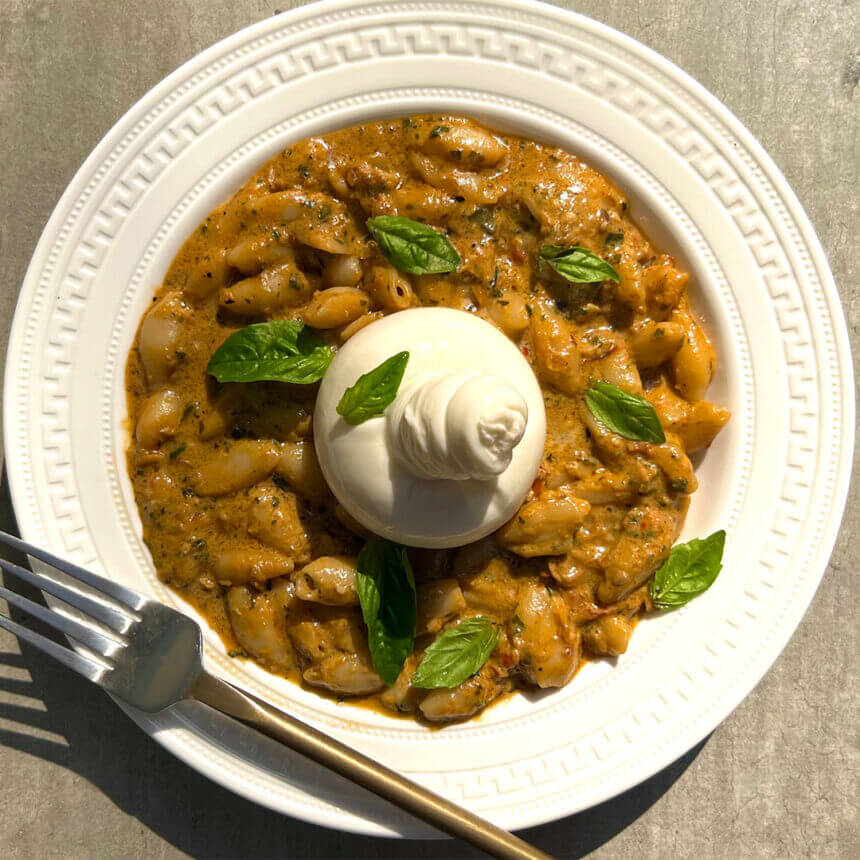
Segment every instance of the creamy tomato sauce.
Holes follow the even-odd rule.
[[[234,655],[328,693],[374,701],[387,709],[433,721],[468,718],[514,686],[558,687],[568,683],[586,656],[619,655],[626,650],[637,616],[649,608],[648,583],[676,540],[697,482],[688,455],[708,446],[730,415],[704,398],[716,365],[711,343],[688,306],[687,274],[649,242],[631,219],[624,195],[604,176],[560,148],[490,130],[463,116],[419,116],[362,125],[292,145],[264,165],[228,202],[214,210],[184,243],[144,317],[127,363],[128,409],[134,431],[127,462],[147,542],[160,578],[203,613]],[[271,382],[218,384],[205,372],[209,358],[229,334],[252,322],[299,318],[335,348],[376,318],[420,305],[443,305],[484,317],[515,342],[532,365],[543,389],[549,430],[541,469],[517,516],[492,537],[455,550],[409,550],[418,589],[417,649],[389,689],[373,670],[355,588],[355,561],[367,533],[335,502],[319,471],[311,437],[316,386]],[[476,613],[490,617],[502,632],[494,653],[479,672],[454,689],[418,690],[408,684],[424,649],[441,631]],[[463,263],[450,274],[411,276],[392,268],[367,233],[367,217],[402,215],[445,231]],[[599,379],[651,401],[667,434],[664,444],[629,441],[597,422],[584,404],[583,390]],[[543,244],[584,247],[613,265],[621,282],[570,283],[537,259]]]

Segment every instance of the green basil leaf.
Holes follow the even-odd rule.
[[[368,630],[368,642],[374,667],[388,687],[394,684],[406,660],[413,652],[417,610],[417,600],[413,574],[406,550],[402,547],[379,538],[371,538],[360,551],[357,563],[356,585],[364,621]]]
[[[593,416],[612,431],[628,439],[656,443],[664,443],[666,439],[656,411],[649,401],[603,381],[596,381],[584,393],[586,403]]]
[[[378,616],[381,603],[381,587],[384,576],[386,547],[386,542],[379,539],[371,539],[364,545],[359,554],[357,562],[356,589],[359,599],[363,620],[368,629],[372,627]]]
[[[389,688],[395,684],[406,660],[412,655],[414,648],[414,636],[396,636],[383,625],[378,622],[368,629],[368,643],[374,667],[377,673]]]
[[[620,277],[615,268],[606,261],[584,248],[576,246],[568,248],[554,245],[543,245],[540,251],[540,261],[548,264],[559,274],[567,280],[574,283],[591,283],[609,279],[617,283],[620,282]]]
[[[476,616],[465,620],[455,627],[445,631],[427,648],[421,662],[411,680],[412,686],[426,689],[455,687],[480,670],[489,658],[499,640],[500,630],[485,616]]]
[[[387,406],[395,399],[409,359],[409,352],[402,351],[387,359],[375,368],[359,377],[353,385],[346,389],[335,410],[351,425],[358,425],[371,418],[382,414]]]
[[[313,383],[322,378],[333,357],[333,351],[299,320],[279,320],[250,325],[231,334],[212,355],[205,370],[220,382],[249,382],[269,380],[301,384]]]
[[[725,530],[720,530],[703,539],[694,539],[686,543],[677,545],[672,549],[668,558],[656,573],[649,587],[649,593],[656,607],[665,610],[681,606],[710,587],[717,577],[722,567],[722,559],[726,536]]]
[[[417,275],[452,272],[458,268],[461,261],[457,252],[446,235],[425,224],[400,216],[380,216],[367,220],[367,226],[382,253],[391,264],[401,271]]]

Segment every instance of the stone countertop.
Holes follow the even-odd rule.
[[[593,810],[523,834],[557,857],[751,857],[860,857],[858,698],[860,618],[849,580],[859,563],[860,500],[855,479],[838,543],[817,596],[789,646],[754,692],[704,743],[648,782]],[[340,834],[274,815],[219,788],[177,761],[139,730],[98,690],[0,632],[0,846],[8,858],[91,857],[427,857],[472,857],[477,853],[455,843],[382,841]],[[758,138],[782,170],[809,214],[828,255],[847,314],[857,371],[860,279],[853,235],[860,230],[858,215],[860,72],[860,3],[850,0],[725,0],[717,4],[685,0],[585,0],[560,3],[624,31],[673,60],[725,103]],[[130,105],[183,61],[243,26],[296,4],[275,0],[139,0],[0,0],[0,347],[3,356],[18,290],[30,255],[56,200],[91,149]],[[9,527],[11,515],[5,483],[0,494],[0,527]]]

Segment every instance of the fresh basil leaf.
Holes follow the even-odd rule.
[[[656,573],[649,587],[649,595],[658,609],[665,610],[681,606],[710,587],[717,577],[722,567],[722,559],[726,536],[725,530],[720,530],[703,539],[694,539],[686,543],[677,545],[672,549],[668,558]]]
[[[389,688],[395,684],[406,660],[412,655],[414,648],[414,636],[396,636],[382,624],[378,622],[368,629],[368,643],[374,667],[377,673]]]
[[[442,633],[426,650],[422,660],[411,680],[411,686],[426,689],[455,687],[480,670],[492,653],[499,639],[500,631],[485,616],[475,616]]]
[[[381,587],[384,576],[386,546],[386,542],[375,538],[368,541],[360,551],[357,562],[356,589],[359,599],[363,620],[368,629],[374,624],[378,616],[381,603]]]
[[[545,245],[541,248],[539,257],[541,262],[549,264],[555,271],[568,281],[575,283],[591,283],[609,279],[620,283],[620,277],[616,270],[606,261],[584,248],[576,246],[568,248],[554,245]]]
[[[220,382],[249,382],[269,380],[301,384],[313,383],[322,378],[333,357],[333,351],[299,320],[279,320],[250,325],[231,334],[212,355],[205,370]]]
[[[595,381],[584,393],[586,403],[593,416],[612,431],[628,439],[656,443],[664,443],[666,438],[655,409],[649,401],[603,381]]]
[[[417,600],[413,574],[406,550],[402,547],[379,538],[371,538],[360,551],[357,563],[356,585],[364,621],[368,630],[368,642],[374,667],[388,687],[394,684],[407,658],[413,653],[417,611]]]
[[[359,377],[353,385],[346,389],[335,410],[351,425],[358,425],[371,418],[382,414],[387,406],[395,399],[409,359],[409,352],[402,351],[387,359],[375,368]]]
[[[382,253],[391,264],[401,271],[417,275],[452,272],[458,268],[461,261],[457,252],[446,235],[425,224],[400,216],[380,216],[367,220],[367,226]]]

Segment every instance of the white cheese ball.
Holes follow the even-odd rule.
[[[391,314],[363,328],[339,350],[321,382],[314,413],[314,444],[326,480],[340,503],[357,521],[376,534],[404,545],[435,548],[461,546],[497,530],[515,514],[534,480],[543,455],[546,423],[542,393],[531,367],[515,345],[491,324],[469,313],[445,308],[419,308]],[[335,410],[345,390],[391,356],[408,350],[409,360],[396,397],[383,414],[352,427]]]

